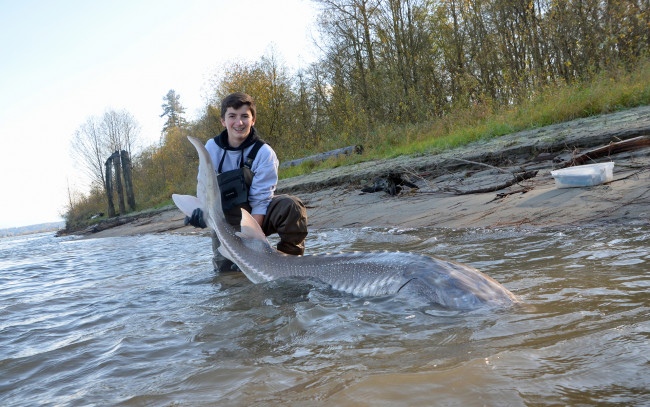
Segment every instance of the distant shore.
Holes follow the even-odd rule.
[[[4,237],[8,237],[21,236],[39,233],[50,232],[61,230],[65,226],[65,222],[61,221],[56,222],[50,222],[38,224],[0,229],[0,238]]]
[[[310,230],[334,228],[383,227],[503,228],[508,227],[534,228],[555,227],[604,226],[611,224],[647,225],[650,221],[650,147],[642,145],[627,151],[605,155],[582,163],[614,161],[614,177],[611,182],[591,187],[557,188],[549,171],[559,168],[588,151],[638,137],[650,137],[650,105],[628,110],[525,131],[475,143],[438,154],[406,156],[320,171],[280,181],[277,192],[293,194],[301,198],[307,206]],[[207,232],[183,225],[184,216],[175,208],[169,207],[155,211],[108,220],[92,229],[76,233],[91,238],[157,233],[207,234]],[[401,187],[400,194],[392,195],[385,191],[394,191],[394,186]],[[522,174],[529,178],[513,183],[515,177]],[[378,192],[361,192],[363,188],[375,188]]]

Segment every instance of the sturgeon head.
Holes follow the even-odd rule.
[[[235,263],[253,284],[284,278],[307,278],[322,281],[337,290],[360,296],[401,295],[456,309],[470,309],[485,305],[503,306],[518,302],[517,298],[502,285],[474,268],[463,264],[414,253],[396,252],[358,252],[294,256],[283,254],[272,247],[257,222],[247,211],[243,210],[240,232],[226,222],[221,209],[220,191],[210,156],[201,142],[193,137],[187,137],[199,153],[199,173],[196,197],[174,194],[172,198],[180,210],[189,216],[196,207],[202,208],[207,225],[214,230],[221,244],[218,251]]]

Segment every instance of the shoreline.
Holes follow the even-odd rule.
[[[650,223],[650,146],[646,145],[632,150],[608,155],[585,163],[614,161],[614,176],[612,182],[589,187],[557,188],[550,173],[586,151],[637,137],[650,137],[650,105],[618,112],[586,118],[480,141],[438,154],[422,154],[368,162],[311,173],[279,181],[277,192],[292,194],[301,198],[307,207],[310,230],[337,228],[382,227],[504,228],[509,227],[533,228],[591,226],[605,226],[609,224],[646,225]],[[184,215],[171,205],[162,209],[110,219],[95,226],[95,233],[88,229],[70,234],[93,238],[159,233],[209,234],[205,231],[183,225]],[[529,178],[513,183],[515,174],[528,174]],[[387,192],[395,189],[403,188],[399,194],[392,196]],[[362,192],[361,189],[371,187],[379,192]]]

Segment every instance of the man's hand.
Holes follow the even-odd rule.
[[[185,225],[191,224],[192,226],[200,228],[206,228],[207,226],[204,220],[203,216],[203,212],[200,208],[196,208],[192,213],[192,216],[186,216],[184,222]]]

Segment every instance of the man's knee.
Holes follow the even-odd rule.
[[[279,233],[283,231],[292,232],[307,232],[307,214],[305,206],[299,198],[288,195],[278,195],[273,200],[269,206],[265,220],[265,229],[269,229],[270,233]]]
[[[281,240],[277,247],[279,251],[289,254],[296,255],[300,255],[304,254],[304,241],[308,233],[307,228],[307,215],[305,206],[299,198],[287,195],[280,195],[275,197],[271,204],[265,218],[265,226],[264,230],[267,235],[277,233]]]

